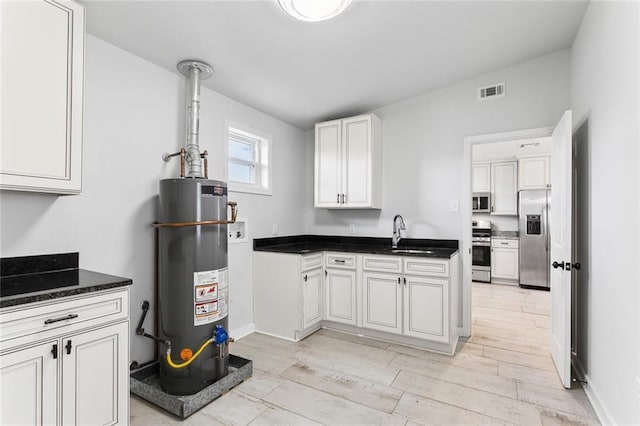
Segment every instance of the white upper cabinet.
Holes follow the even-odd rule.
[[[491,214],[496,215],[518,215],[517,190],[518,190],[517,177],[517,161],[501,162],[491,163],[491,193],[492,197],[491,201],[492,205],[491,210]]]
[[[472,192],[490,192],[490,163],[474,163],[472,167]]]
[[[547,189],[550,185],[550,157],[546,156],[541,157],[520,158],[518,161],[518,190],[541,189]]]
[[[324,208],[381,208],[382,202],[381,184],[382,172],[381,162],[382,144],[380,119],[372,114],[315,124],[315,207]]]
[[[2,65],[1,69],[2,81],[0,180],[0,189],[68,194],[81,193],[83,96],[84,6],[69,0],[23,1],[0,2]]]

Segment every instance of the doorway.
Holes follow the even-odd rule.
[[[553,160],[550,179],[553,189],[551,196],[545,194],[543,213],[530,214],[533,226],[529,227],[529,211],[527,211],[525,227],[520,219],[519,227],[525,230],[526,240],[530,241],[529,237],[543,232],[529,232],[544,229],[544,222],[540,214],[547,214],[554,226],[546,233],[548,236],[544,251],[548,251],[547,257],[541,261],[542,268],[548,268],[548,285],[551,291],[550,334],[551,357],[563,385],[567,388],[571,388],[571,286],[574,269],[578,269],[579,265],[573,257],[573,218],[572,213],[573,193],[572,113],[569,109],[562,116],[554,128],[545,128],[470,137],[465,138],[463,161],[463,258],[462,325],[461,336],[470,336],[472,329],[471,241],[472,210],[470,206],[472,198],[472,160],[474,148],[478,146],[515,140],[525,142],[520,145],[525,146],[533,139],[551,138]],[[521,191],[519,204],[513,190],[509,193],[503,188],[498,189],[495,185],[497,176],[491,163],[492,186],[491,191],[495,201],[500,196],[502,202],[492,201],[491,214],[519,215],[518,210],[524,211],[529,194]],[[500,169],[511,170],[507,175],[521,190],[523,179],[518,185],[516,176],[513,171],[518,166],[504,167],[500,163]],[[535,250],[523,257],[527,261],[542,250]],[[516,272],[507,278],[514,278],[519,284],[521,279]],[[522,168],[518,168],[518,173],[522,179]],[[549,209],[549,201],[553,208]]]

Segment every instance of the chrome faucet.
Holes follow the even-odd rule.
[[[402,216],[398,214],[394,217],[393,222],[392,248],[394,249],[398,247],[398,243],[402,238],[401,231],[406,230],[406,226]],[[400,220],[400,224],[398,227],[398,218]]]

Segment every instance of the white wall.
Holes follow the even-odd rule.
[[[83,194],[78,196],[58,196],[4,191],[0,193],[2,233],[0,243],[3,257],[79,251],[81,268],[132,278],[131,297],[132,360],[145,361],[152,357],[152,343],[132,333],[139,318],[139,304],[144,299],[153,300],[154,254],[154,232],[150,224],[157,219],[158,180],[179,175],[179,162],[163,163],[161,153],[177,151],[183,143],[185,77],[167,71],[87,34],[86,48]],[[305,190],[304,183],[290,177],[306,175],[301,160],[305,154],[304,133],[300,130],[203,87],[201,94],[201,147],[210,153],[210,178],[224,179],[224,122],[228,120],[257,129],[273,136],[273,197],[232,193],[228,196],[239,203],[240,215],[249,219],[250,237],[271,235],[271,223],[277,222],[283,233],[301,233],[304,227],[301,199]],[[232,331],[252,324],[252,243],[229,245],[230,285],[230,327]],[[150,320],[145,328],[152,329]]]
[[[640,257],[639,242],[639,211],[640,177],[638,172],[640,135],[639,127],[640,107],[640,51],[640,4],[636,2],[591,2],[586,13],[572,48],[571,92],[578,170],[578,259],[584,267],[578,274],[578,300],[579,318],[578,355],[588,380],[587,391],[604,424],[640,424],[640,382],[634,382],[640,375],[640,321],[638,315],[640,297],[638,267]]]
[[[554,125],[569,106],[569,50],[563,50],[401,102],[374,111],[383,121],[383,208],[376,211],[342,211],[313,209],[313,194],[307,195],[307,233],[347,235],[349,223],[356,224],[356,235],[380,236],[391,237],[393,215],[402,214],[407,223],[407,237],[459,239],[463,236],[460,213],[449,212],[449,200],[460,200],[462,190],[463,142],[465,136],[493,133]],[[506,97],[477,102],[477,87],[497,82],[506,82]],[[307,188],[313,192],[313,134],[307,132]]]
[[[492,225],[492,230],[497,231],[519,231],[519,225],[518,216],[502,216],[492,215],[488,213],[473,213],[472,217],[474,221],[475,220],[481,220],[490,221]]]

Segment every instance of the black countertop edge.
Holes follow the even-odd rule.
[[[29,303],[38,302],[61,298],[76,295],[127,286],[132,284],[132,279],[104,274],[86,270],[78,269],[74,271],[59,271],[67,277],[74,277],[67,281],[63,281],[67,278],[58,278],[60,287],[52,289],[36,290],[39,284],[48,281],[56,273],[35,274],[31,274],[27,276],[9,277],[3,277],[0,285],[5,286],[19,285],[24,287],[27,291],[23,293],[0,297],[0,308],[15,306]],[[19,281],[11,281],[17,279]]]
[[[73,252],[69,253],[65,253],[41,255],[0,258],[0,276],[5,277],[14,275],[33,274],[70,269],[78,269],[79,265],[79,252]]]
[[[459,247],[457,240],[424,239],[402,238],[398,245],[398,249],[406,249],[429,250],[429,252],[415,253],[400,253],[392,252],[390,238],[310,235],[297,235],[293,236],[274,237],[254,239],[254,251],[264,251],[297,254],[303,254],[324,251],[350,252],[372,254],[449,258],[457,252]]]

